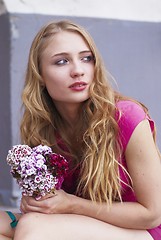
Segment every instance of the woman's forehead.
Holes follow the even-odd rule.
[[[56,33],[48,39],[46,46],[46,47],[44,50],[44,52],[48,53],[51,51],[56,54],[60,52],[69,52],[78,51],[78,52],[82,51],[86,51],[90,50],[88,43],[85,40],[79,33],[75,32],[72,32],[63,31]]]

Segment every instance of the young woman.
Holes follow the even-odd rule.
[[[161,171],[160,155],[155,142],[155,128],[153,120],[149,116],[147,110],[143,105],[116,92],[110,85],[106,70],[94,43],[89,34],[80,26],[72,22],[66,21],[52,22],[42,28],[36,36],[31,46],[25,84],[22,96],[24,107],[24,113],[21,125],[22,142],[32,147],[41,144],[51,146],[54,152],[60,153],[68,159],[70,168],[61,189],[38,200],[31,197],[22,196],[21,205],[21,214],[16,214],[1,212],[0,239],[29,240],[37,239],[42,240],[46,239],[51,240],[87,240],[91,239],[96,240],[144,240],[161,239]],[[13,229],[9,222],[16,223],[17,218],[19,224]]]

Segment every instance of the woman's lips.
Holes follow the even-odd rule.
[[[81,91],[85,89],[87,85],[87,83],[83,82],[76,82],[68,87],[70,88],[70,89],[74,91]]]

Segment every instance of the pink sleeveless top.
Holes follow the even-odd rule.
[[[125,152],[126,148],[127,145],[133,132],[138,124],[142,121],[146,119],[148,120],[152,131],[154,130],[154,124],[153,120],[148,117],[145,113],[141,107],[137,104],[133,102],[129,101],[119,101],[117,105],[120,110],[122,113],[121,119],[118,123],[120,129],[120,133],[121,141],[123,148],[123,152]],[[123,188],[123,193],[122,195],[123,201],[128,201],[132,202],[137,201],[133,191],[127,186],[124,183]],[[148,231],[155,240],[161,240],[161,224],[157,227],[149,230]],[[120,176],[122,180],[126,183],[127,183],[126,177],[121,168],[120,169]],[[124,166],[127,170],[126,162],[125,158],[123,153],[122,160],[123,167]]]
[[[137,126],[140,122],[146,119],[148,120],[152,131],[154,130],[154,124],[153,120],[148,117],[140,106],[134,102],[127,100],[122,100],[124,101],[119,101],[117,104],[118,109],[121,111],[121,117],[118,121],[118,123],[120,131],[119,133],[123,149],[123,153],[121,161],[124,167],[127,169],[125,156],[124,155],[127,145],[133,132]],[[78,169],[68,174],[67,176],[64,180],[62,187],[66,192],[74,194],[76,189],[79,171]],[[129,202],[133,202],[137,201],[137,200],[133,191],[127,185],[122,183],[122,198],[124,202],[128,201]],[[149,230],[148,231],[155,240],[161,240],[161,225],[157,227]],[[120,168],[120,177],[123,182],[128,183],[127,177],[123,171],[121,167]],[[116,113],[116,115],[116,120],[118,117]]]

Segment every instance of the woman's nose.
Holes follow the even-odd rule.
[[[74,77],[83,76],[84,74],[84,72],[81,62],[74,62],[72,65],[71,72],[71,76]]]

